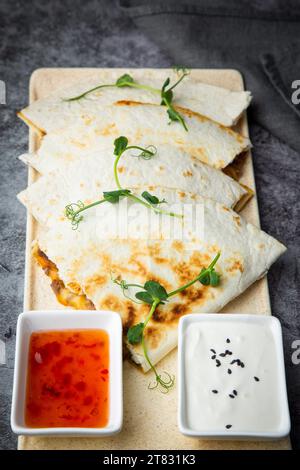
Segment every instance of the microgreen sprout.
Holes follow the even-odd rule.
[[[144,286],[137,284],[130,284],[123,280],[117,279],[112,280],[121,287],[123,292],[131,286],[144,289],[136,292],[134,301],[138,300],[151,306],[148,314],[144,321],[136,324],[129,328],[127,335],[128,342],[133,345],[141,344],[146,361],[153,372],[155,376],[155,380],[154,384],[149,384],[149,388],[152,389],[159,387],[162,392],[167,393],[173,386],[175,382],[175,378],[165,371],[163,376],[158,373],[149,356],[145,341],[145,330],[157,307],[166,303],[168,299],[176,295],[190,287],[194,284],[198,282],[206,286],[218,287],[220,280],[220,275],[215,270],[215,266],[221,254],[219,252],[214,258],[207,268],[203,268],[195,278],[184,285],[168,293],[164,287],[158,282],[151,280],[145,282]]]
[[[160,95],[161,99],[161,103],[160,104],[167,107],[167,113],[171,122],[176,121],[180,123],[186,131],[188,130],[185,122],[183,118],[180,114],[174,107],[172,104],[173,96],[173,89],[189,74],[189,70],[183,67],[175,67],[174,69],[179,76],[178,80],[172,85],[168,88],[170,84],[170,80],[168,77],[165,81],[161,89],[156,88],[138,83],[129,74],[125,74],[121,76],[117,79],[115,83],[100,85],[94,87],[79,95],[69,98],[62,99],[63,101],[68,102],[78,101],[86,97],[90,94],[101,89],[105,88],[114,87],[118,88],[129,87],[141,89]]]
[[[108,202],[113,204],[118,202],[122,196],[128,196],[130,192],[129,190],[122,189],[120,190],[103,192],[103,198],[90,204],[85,205],[81,200],[76,203],[71,203],[65,207],[65,216],[71,221],[72,229],[75,230],[78,228],[79,224],[83,219],[82,212],[86,210],[101,204],[105,202]]]
[[[138,146],[132,145],[128,145],[128,140],[126,136],[121,136],[114,141],[114,153],[115,157],[114,168],[114,173],[115,181],[117,186],[121,191],[122,187],[119,180],[118,173],[118,164],[122,155],[123,155],[125,151],[132,150],[137,150],[140,152],[138,156],[148,159],[153,157],[157,151],[154,146],[149,146],[145,148]],[[160,209],[158,205],[166,202],[164,199],[160,200],[156,196],[144,191],[142,195],[142,199],[135,195],[130,192],[127,197],[143,205],[148,208],[152,209],[155,213],[169,215],[169,216],[182,218],[182,215]]]
[[[65,208],[65,216],[71,221],[72,229],[76,230],[83,219],[82,212],[105,202],[113,203],[118,203],[122,197],[126,197],[152,210],[156,213],[166,215],[173,217],[183,218],[183,214],[177,214],[173,212],[166,211],[158,207],[159,205],[168,202],[164,199],[160,200],[157,196],[146,191],[142,193],[141,198],[132,193],[131,190],[122,187],[119,180],[118,173],[118,164],[125,151],[132,150],[138,150],[139,154],[134,156],[137,156],[146,159],[152,158],[156,153],[156,148],[151,145],[145,148],[140,146],[132,145],[128,145],[128,141],[127,137],[121,136],[114,141],[114,153],[115,158],[113,170],[114,172],[114,178],[118,189],[111,191],[107,191],[103,192],[103,198],[92,203],[86,205],[81,201],[67,205]]]
[[[66,206],[65,209],[65,214],[67,218],[71,221],[72,229],[75,230],[78,228],[79,224],[83,219],[83,217],[81,214],[83,211],[92,207],[100,204],[106,201],[105,200],[104,198],[103,200],[97,201],[91,204],[86,205],[81,201],[76,202],[78,203],[72,203]]]
[[[118,277],[114,278],[111,273],[111,278],[112,282],[119,286],[122,290],[123,296],[135,303],[140,304],[144,302],[140,301],[139,301],[134,298],[131,297],[128,293],[130,288],[143,288],[143,286],[139,284],[132,283],[128,283],[124,280],[123,280]]]

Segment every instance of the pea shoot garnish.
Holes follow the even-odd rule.
[[[186,75],[186,73],[185,73],[178,79],[176,83],[168,88],[168,87],[170,83],[170,79],[168,77],[165,81],[162,87],[161,92],[161,105],[166,106],[167,108],[167,113],[170,119],[170,123],[172,121],[176,121],[180,123],[187,132],[189,130],[188,129],[184,120],[184,119],[171,103],[172,103],[173,97],[173,91],[172,91],[182,80]]]
[[[142,193],[142,197],[151,204],[151,205],[156,206],[159,204],[162,204],[167,202],[165,199],[159,200],[160,199],[156,196],[151,194],[147,191],[145,191]]]
[[[178,80],[174,84],[170,86],[170,78],[166,79],[161,89],[156,88],[138,83],[129,74],[125,74],[118,78],[115,83],[99,85],[90,89],[83,93],[77,96],[69,98],[63,99],[63,101],[68,102],[78,101],[86,97],[90,94],[103,88],[115,87],[117,88],[130,87],[145,90],[151,92],[155,94],[160,95],[161,99],[161,105],[167,107],[167,113],[171,122],[179,122],[187,132],[188,130],[184,119],[172,104],[173,96],[173,90],[189,73],[188,69],[181,67],[174,68],[179,75]]]
[[[130,300],[135,303],[140,304],[144,302],[140,301],[139,301],[129,296],[128,293],[127,293],[130,288],[143,288],[143,286],[139,284],[131,283],[127,283],[126,281],[119,278],[113,278],[112,273],[111,274],[111,280],[122,289],[123,295]]]
[[[128,298],[137,303],[143,303],[151,305],[149,312],[144,321],[130,327],[127,333],[127,339],[130,344],[134,345],[141,344],[145,358],[155,376],[155,380],[154,384],[149,384],[149,389],[159,388],[163,393],[167,393],[174,385],[176,378],[165,371],[163,375],[158,373],[156,368],[151,361],[149,357],[145,341],[145,330],[157,307],[166,303],[168,299],[178,294],[198,282],[206,286],[210,285],[216,288],[220,282],[220,275],[215,270],[215,266],[221,254],[220,251],[215,257],[207,268],[203,268],[199,274],[194,279],[182,286],[168,293],[164,287],[158,282],[151,280],[147,281],[142,287],[140,284],[131,284],[117,278],[111,280],[121,287],[124,295]],[[139,288],[144,289],[136,291],[134,299],[127,295],[130,287]]]
[[[65,214],[67,218],[71,221],[72,229],[75,230],[78,228],[79,224],[83,219],[82,212],[93,207],[101,204],[105,202],[113,203],[118,203],[121,197],[129,196],[131,190],[124,189],[120,189],[122,190],[117,190],[113,191],[103,192],[103,199],[94,202],[90,204],[86,205],[81,201],[77,201],[77,203],[72,203],[66,206],[65,210]]]
[[[114,168],[114,175],[116,184],[119,190],[124,191],[120,183],[118,175],[118,164],[122,155],[123,155],[125,151],[132,150],[137,150],[140,152],[134,157],[139,157],[147,160],[155,155],[157,151],[155,147],[151,145],[145,148],[139,146],[133,145],[128,145],[128,141],[127,137],[121,136],[114,141],[114,153],[115,157]],[[153,195],[146,191],[142,192],[142,199],[137,196],[133,194],[128,190],[124,190],[129,192],[127,193],[127,197],[143,205],[148,208],[153,210],[155,213],[169,215],[169,216],[182,218],[182,215],[171,212],[165,211],[157,206],[167,201],[158,199],[157,196]]]
[[[158,207],[159,205],[168,202],[164,199],[160,200],[158,197],[146,191],[142,193],[141,198],[132,193],[131,190],[122,187],[119,180],[118,173],[118,164],[125,151],[132,150],[138,150],[138,154],[134,155],[134,157],[139,157],[147,160],[153,157],[156,153],[156,148],[152,145],[145,148],[134,145],[128,145],[128,138],[121,136],[114,141],[114,154],[115,158],[114,165],[114,178],[118,189],[116,190],[103,192],[103,198],[90,204],[86,205],[81,201],[77,201],[77,203],[71,203],[65,207],[65,216],[71,221],[72,229],[76,230],[83,219],[82,212],[86,210],[106,202],[114,204],[119,202],[121,197],[126,197],[152,210],[158,214],[164,214],[173,217],[183,218],[183,215],[172,212],[166,211]]]

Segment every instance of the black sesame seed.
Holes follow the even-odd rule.
[[[232,426],[233,425],[227,424],[226,427],[226,429],[230,429]]]
[[[216,351],[214,349],[210,349],[211,352],[215,354],[216,354]]]
[[[226,350],[225,353],[227,355],[232,355],[232,352],[230,350]]]
[[[218,390],[212,390],[212,393],[217,394],[218,392]]]
[[[212,360],[216,359],[216,355],[215,354],[212,356],[211,357]]]
[[[226,343],[230,343],[230,339],[228,337],[226,340]]]
[[[219,356],[221,357],[225,357],[227,355],[224,353],[220,353]]]
[[[255,376],[254,379],[257,383],[258,382],[261,380],[259,378]]]
[[[216,363],[216,367],[220,367],[221,365],[221,363],[217,358]]]
[[[229,395],[230,398],[235,398],[234,395],[230,394]]]
[[[236,397],[237,395],[238,394],[236,390],[233,390],[233,393]]]
[[[243,369],[245,366],[243,362],[240,362],[240,365]]]
[[[231,361],[230,364],[231,365],[232,365],[238,362],[238,361],[239,360],[235,359]]]
[[[228,367],[227,373],[230,374],[232,373],[231,369],[229,368]]]

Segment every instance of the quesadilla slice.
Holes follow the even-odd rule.
[[[188,130],[187,132],[179,122],[170,123],[165,106],[154,105],[128,101],[119,101],[113,105],[101,108],[101,113],[88,112],[71,115],[64,125],[57,128],[55,124],[45,129],[46,133],[53,132],[53,138],[62,139],[66,134],[68,139],[73,141],[78,148],[96,150],[102,138],[107,137],[113,143],[114,139],[122,135],[126,135],[130,141],[134,141],[135,144],[140,143],[157,146],[164,144],[172,145],[178,148],[184,149],[187,153],[216,168],[225,168],[236,156],[250,147],[249,139],[202,116],[184,108],[175,108],[184,119]]]
[[[111,105],[117,101],[124,100],[155,104],[160,104],[160,91],[166,78],[166,72],[161,73],[161,79],[151,77],[146,78],[150,73],[135,71],[132,75],[137,82],[157,90],[159,92],[153,92],[146,90],[127,86],[122,88],[114,87],[106,87],[110,83],[115,83],[118,77],[112,70],[110,80],[94,80],[82,81],[64,89],[56,91],[47,97],[34,102],[19,113],[21,118],[30,122],[42,130],[48,131],[65,125],[73,114],[91,113],[96,115],[100,113],[103,106]],[[251,94],[247,91],[238,92],[202,83],[187,77],[174,89],[173,103],[178,106],[187,108],[227,127],[231,127],[236,123],[243,112],[249,105],[251,101]],[[94,90],[79,100],[67,101],[71,98],[80,96],[90,90]],[[168,74],[171,79],[171,83],[175,83],[178,78],[177,74]],[[100,84],[106,86],[103,88],[98,88]]]
[[[43,140],[40,148],[36,153],[22,155],[19,159],[33,167],[45,177],[26,190],[27,198],[34,198],[37,203],[45,197],[45,190],[51,199],[57,199],[57,188],[64,185],[65,195],[64,201],[80,199],[97,199],[103,191],[113,189],[116,185],[114,177],[113,159],[113,147],[108,139],[101,139],[97,145],[97,149],[92,150],[79,148],[69,138],[56,139],[52,134],[48,134]],[[234,207],[238,202],[240,206],[248,200],[249,192],[237,182],[220,171],[205,164],[178,148],[162,144],[155,149],[155,154],[150,160],[138,155],[136,150],[132,150],[121,158],[118,168],[118,174],[123,186],[130,188],[158,186],[189,192],[212,198],[229,207]]]
[[[87,210],[77,230],[72,230],[68,219],[62,220],[41,233],[37,241],[39,248],[57,266],[59,278],[73,295],[85,295],[96,309],[115,310],[121,314],[125,330],[138,323],[143,322],[149,310],[149,305],[135,302],[135,288],[122,289],[121,281],[142,285],[149,280],[156,280],[169,292],[186,283],[198,275],[202,268],[206,268],[217,253],[221,253],[216,269],[221,278],[220,284],[216,287],[198,283],[158,307],[144,333],[149,356],[154,365],[177,345],[177,322],[183,314],[198,312],[216,312],[246,289],[255,281],[265,275],[271,265],[286,249],[283,245],[259,229],[248,223],[230,209],[209,199],[199,198],[196,205],[192,196],[186,194],[183,204],[179,205],[174,190],[165,190],[161,193],[157,187],[157,195],[169,200],[168,209],[175,203],[177,212],[185,215],[183,219],[155,215],[151,218],[152,211],[125,198],[117,204],[103,204]],[[133,360],[146,371],[149,367],[140,345],[127,344]],[[120,228],[128,228],[125,234]],[[121,214],[123,223],[118,223]]]

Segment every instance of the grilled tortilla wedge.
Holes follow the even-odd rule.
[[[99,143],[104,136],[113,140],[121,135],[125,135],[136,145],[141,144],[158,146],[162,144],[172,145],[183,149],[192,156],[209,165],[218,169],[226,167],[237,155],[246,150],[251,146],[249,139],[213,121],[185,108],[176,107],[185,120],[188,130],[187,132],[178,121],[170,123],[164,106],[155,105],[129,101],[119,101],[111,106],[105,106],[101,108],[101,113],[86,112],[77,114],[71,114],[70,119],[66,121],[64,125],[57,127],[55,122],[50,126],[41,130],[45,133],[53,132],[53,138],[61,139],[61,134],[68,134],[69,138],[80,148],[85,149],[96,150]]]
[[[150,159],[146,160],[141,157],[137,157],[137,150],[127,151],[121,158],[118,169],[118,176],[123,186],[130,188],[135,187],[158,186],[177,189],[183,192],[190,192],[211,198],[229,207],[233,207],[242,200],[245,201],[248,194],[247,190],[236,181],[223,173],[203,163],[182,150],[173,146],[163,144],[156,147],[156,154]],[[53,134],[49,134],[43,139],[40,149],[35,153],[21,155],[20,159],[34,168],[46,177],[26,190],[27,194],[32,194],[39,190],[42,195],[51,182],[56,180],[56,185],[60,185],[57,181],[63,179],[64,183],[69,190],[65,200],[89,199],[98,199],[100,194],[104,191],[113,189],[116,185],[114,177],[113,165],[114,161],[112,142],[105,137],[99,141],[96,149],[80,148],[66,135],[61,135],[58,139]],[[54,186],[53,198],[57,190]]]
[[[80,95],[85,92],[101,85],[101,80],[90,79],[82,81],[66,88],[56,91],[47,97],[34,102],[19,113],[21,117],[34,123],[38,128],[47,130],[64,126],[73,114],[91,113],[100,114],[103,106],[111,105],[117,101],[124,100],[155,104],[160,104],[160,94],[136,88],[124,87],[120,88],[112,87],[98,89],[77,101],[66,101],[66,100]],[[229,128],[236,123],[243,112],[251,102],[251,94],[247,91],[232,91],[223,88],[205,84],[194,80],[190,76],[185,78],[174,90],[174,97],[173,101],[175,105],[187,108]],[[137,69],[132,75],[140,83],[160,90],[166,78],[166,72],[160,73],[160,78],[149,77],[149,71],[140,73]],[[110,80],[105,80],[102,84],[114,83],[119,76],[110,70]],[[172,84],[179,80],[176,73],[169,74]]]
[[[144,320],[150,305],[133,303],[135,290],[129,289],[124,292],[112,279],[124,280],[142,285],[148,280],[158,280],[169,292],[197,276],[203,267],[207,267],[217,253],[222,252],[215,270],[222,276],[219,287],[205,286],[199,283],[171,299],[164,305],[160,305],[146,330],[146,341],[152,363],[156,363],[177,345],[177,320],[184,314],[198,312],[213,312],[218,311],[258,279],[265,275],[271,265],[286,250],[283,245],[256,227],[248,223],[232,210],[210,199],[198,197],[196,205],[192,195],[186,194],[181,207],[177,207],[177,212],[191,206],[194,210],[185,212],[184,219],[159,216],[143,206],[134,204],[124,198],[117,204],[105,203],[88,210],[76,230],[72,230],[69,220],[63,218],[41,233],[37,241],[39,247],[57,268],[59,278],[73,294],[85,295],[96,309],[111,309],[121,313],[125,329]],[[148,367],[140,346],[127,344],[134,361],[147,371]],[[156,188],[157,197],[165,197],[169,202],[165,208],[171,208],[178,200],[174,190]],[[116,222],[120,213],[129,217],[121,227],[128,229],[124,233]],[[199,215],[193,219],[195,211]]]

